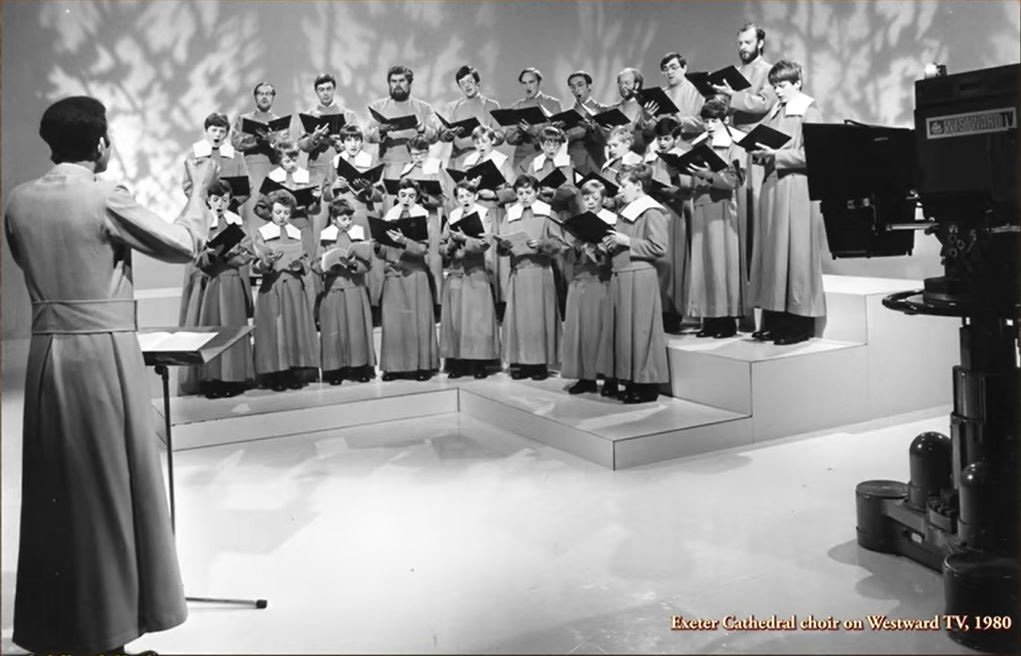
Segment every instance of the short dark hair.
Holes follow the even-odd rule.
[[[40,121],[39,134],[51,149],[51,159],[54,163],[86,161],[95,161],[100,139],[106,139],[108,128],[104,104],[97,99],[87,96],[72,96],[58,101],[47,108]]]
[[[548,140],[557,141],[561,143],[566,143],[567,139],[563,130],[554,126],[545,126],[540,130],[539,139],[540,143]]]
[[[207,197],[231,195],[232,189],[228,183],[221,179],[215,179],[209,186],[207,192]]]
[[[204,122],[204,129],[207,129],[212,126],[222,127],[226,129],[229,134],[230,128],[230,123],[228,118],[224,113],[214,112],[207,116]]]
[[[300,149],[295,141],[289,140],[279,141],[275,146],[275,150],[281,155],[286,155],[289,157],[294,158],[298,157],[300,153]]]
[[[703,119],[718,119],[722,120],[727,116],[729,109],[729,101],[724,97],[716,96],[707,100],[703,105],[700,111],[700,117]]]
[[[398,192],[402,189],[412,189],[416,192],[416,196],[421,196],[421,187],[419,183],[415,180],[411,178],[405,178],[401,179],[398,184]]]
[[[404,75],[409,83],[412,83],[414,78],[414,74],[412,70],[406,66],[402,65],[393,65],[388,69],[387,76],[387,82],[389,82],[390,78],[395,75]]]
[[[272,210],[272,205],[279,204],[288,207],[293,214],[297,206],[297,202],[295,196],[290,192],[284,189],[277,189],[266,196],[266,201],[269,206],[268,209]]]
[[[652,168],[643,163],[634,165],[626,165],[622,167],[618,176],[618,181],[622,183],[626,181],[633,181],[638,183],[642,188],[644,192],[648,193],[652,180]]]
[[[756,39],[763,44],[761,48],[764,52],[766,37],[766,33],[764,29],[754,22],[748,21],[739,29],[738,34],[740,34],[746,31],[754,29],[756,33]]]
[[[262,81],[257,83],[253,89],[253,98],[257,95],[259,88],[263,86],[269,86],[272,91],[274,98],[276,94],[276,90],[274,86],[270,83],[266,81]]]
[[[542,74],[537,68],[533,67],[527,67],[522,69],[517,78],[519,83],[523,82],[522,77],[527,73],[532,73],[536,78],[538,82],[542,82]]]
[[[331,74],[328,73],[324,73],[317,76],[314,81],[313,88],[316,89],[320,85],[326,83],[332,83],[335,89],[337,86],[336,78]]]
[[[364,136],[361,130],[357,125],[351,124],[346,124],[340,128],[338,135],[341,141],[351,138],[356,138],[364,141]]]
[[[477,69],[469,65],[463,65],[455,72],[455,83],[459,83],[461,79],[469,75],[473,77],[476,83],[480,83],[480,76]]]
[[[513,184],[513,189],[516,191],[521,188],[528,187],[537,190],[539,189],[539,182],[534,176],[526,174],[518,177]]]
[[[768,73],[768,80],[770,84],[774,86],[783,81],[792,83],[799,82],[803,82],[802,69],[799,63],[787,59],[780,59],[770,69]]]
[[[456,196],[456,190],[461,189],[467,190],[473,194],[478,194],[478,187],[471,181],[463,177],[463,179],[457,182],[454,187],[455,191],[455,198]]]
[[[664,116],[658,120],[653,131],[657,137],[662,136],[669,136],[674,134],[678,127],[680,127],[680,122],[672,116]]]
[[[570,74],[567,79],[567,83],[570,84],[572,79],[576,77],[581,77],[585,80],[586,84],[591,85],[593,81],[591,75],[586,71],[582,70],[578,70]]]
[[[423,150],[428,151],[430,147],[429,141],[424,137],[420,135],[411,138],[407,143],[408,150],[422,151]]]
[[[676,59],[681,67],[686,67],[687,63],[686,58],[678,52],[673,51],[669,52],[661,58],[659,66],[660,70],[662,71],[670,61]]]
[[[343,215],[352,215],[355,211],[353,205],[349,202],[347,198],[341,197],[336,197],[329,203],[329,215],[331,218]]]
[[[470,136],[474,142],[474,140],[484,135],[488,136],[490,140],[495,142],[498,134],[490,125],[480,124],[474,128]]]

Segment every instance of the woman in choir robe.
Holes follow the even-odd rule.
[[[657,399],[659,385],[669,381],[669,375],[655,262],[665,256],[667,240],[666,210],[648,195],[652,177],[651,168],[642,164],[623,168],[620,175],[621,191],[625,205],[618,213],[618,220],[614,231],[604,239],[603,244],[612,257],[612,273],[609,285],[609,300],[603,326],[599,371],[607,378],[602,391],[603,396],[617,396],[617,381],[625,382],[625,389],[620,398],[626,403],[641,403]]]
[[[787,60],[779,60],[770,70],[768,78],[779,99],[761,123],[791,136],[790,140],[777,151],[758,143],[752,152],[753,162],[763,163],[765,174],[760,194],[759,220],[754,227],[752,264],[750,272],[750,304],[763,310],[763,325],[752,337],[761,341],[773,340],[778,346],[799,343],[813,337],[815,319],[825,315],[825,300],[822,282],[822,259],[827,250],[825,229],[818,203],[809,200],[802,127],[804,122],[821,122],[822,118],[815,100],[802,92],[802,74],[800,64]]]
[[[743,157],[743,150],[736,145],[734,133],[724,123],[728,110],[726,102],[714,98],[706,102],[699,112],[708,131],[691,142],[693,147],[706,143],[729,165],[718,173],[705,166],[690,166],[689,171],[693,178],[694,193],[691,232],[691,265],[687,298],[687,315],[702,318],[702,327],[696,336],[723,338],[734,336],[737,331],[737,318],[743,314],[741,267],[741,248],[735,191],[741,183],[741,174],[733,162]]]
[[[400,246],[376,243],[377,254],[385,261],[385,276],[382,294],[382,335],[380,361],[383,381],[390,381],[400,377],[412,377],[421,381],[428,380],[439,367],[439,358],[433,305],[426,261],[429,250],[430,239],[418,241],[410,239],[397,229],[387,230],[388,237]],[[398,203],[384,215],[383,220],[390,222],[402,219],[413,219],[428,224],[429,211],[418,203],[419,191],[418,183],[406,177],[399,182]]]
[[[252,239],[246,238],[223,254],[207,248],[190,263],[186,269],[179,322],[179,326],[246,326],[253,313],[252,291],[248,273],[253,256]],[[240,394],[254,383],[255,372],[250,338],[246,335],[216,358],[200,367],[183,367],[180,373],[180,387],[183,394],[203,393],[207,398],[231,397]],[[218,180],[209,187],[206,200],[210,211],[210,240],[232,225],[243,229],[243,218],[227,209],[231,196],[231,187],[225,182]]]
[[[256,372],[264,385],[278,391],[301,388],[319,367],[319,349],[311,305],[305,290],[305,281],[309,267],[309,259],[303,245],[301,232],[289,223],[291,213],[296,205],[293,195],[284,190],[276,190],[266,197],[272,220],[258,230],[255,237],[255,271],[263,275],[255,305],[254,351]],[[277,264],[283,257],[290,261],[282,267]]]
[[[492,245],[485,235],[478,237],[468,236],[459,226],[459,221],[476,213],[484,223],[488,209],[477,203],[477,191],[472,183],[462,180],[455,185],[455,194],[458,205],[451,213],[441,239],[441,249],[448,266],[446,279],[443,286],[440,337],[440,350],[445,362],[449,378],[453,379],[471,373],[478,379],[487,377],[486,362],[500,359],[499,331],[490,280],[486,270],[485,255]]]
[[[605,250],[599,245],[583,242],[565,231],[565,238],[569,247],[566,259],[572,270],[571,282],[568,289],[561,356],[562,367],[561,374],[564,378],[578,378],[577,382],[567,389],[570,395],[597,391],[596,381],[600,359],[603,320],[607,313],[608,293],[608,284],[611,272],[610,260]],[[590,180],[582,185],[581,192],[584,211],[592,213],[609,225],[616,226],[617,214],[603,208],[606,187],[597,180]]]
[[[323,380],[332,385],[340,385],[344,379],[368,382],[375,374],[376,355],[373,340],[371,311],[365,278],[372,261],[372,246],[366,239],[369,231],[353,222],[355,208],[346,198],[334,198],[328,206],[331,224],[320,233],[320,251],[312,263],[312,269],[324,279],[324,292],[320,306],[320,325],[321,361]]]
[[[510,271],[507,292],[507,306],[503,324],[503,337],[505,357],[510,366],[512,379],[531,377],[534,381],[548,378],[548,369],[558,363],[561,320],[558,310],[551,261],[565,248],[561,233],[553,211],[548,204],[538,200],[538,182],[533,176],[521,175],[513,185],[519,202],[509,206],[498,232],[499,249],[510,258]]]

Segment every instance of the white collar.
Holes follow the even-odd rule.
[[[533,202],[530,208],[535,216],[539,216],[552,217],[552,208],[543,201],[537,200]],[[507,221],[513,221],[520,220],[523,214],[524,206],[519,203],[515,203],[507,208]]]
[[[342,156],[346,162],[348,162],[357,168],[364,169],[370,168],[372,164],[372,156],[369,152],[362,150],[355,155],[353,160],[344,152],[335,156],[333,159],[333,166],[335,169]]]
[[[498,168],[502,167],[507,159],[507,156],[500,152],[492,149],[485,159],[492,161]],[[481,162],[480,161],[479,151],[475,150],[467,155],[464,161],[464,166],[469,168]]]
[[[339,229],[334,225],[329,225],[320,232],[320,242],[334,242],[338,239],[339,233]]]
[[[308,184],[310,181],[310,175],[308,170],[303,168],[298,168],[293,172],[292,176],[294,184]],[[268,177],[274,181],[280,183],[286,182],[287,173],[280,167],[278,167],[268,174]]]
[[[785,114],[788,116],[803,116],[808,107],[814,102],[814,98],[803,93],[798,93],[795,97],[789,100],[786,104]]]
[[[279,238],[281,235],[280,227],[271,222],[259,228],[259,232],[265,241],[268,241]],[[299,229],[290,224],[286,224],[286,234],[293,239],[301,239],[301,233]]]
[[[204,139],[194,143],[192,147],[193,155],[197,158],[209,157],[212,153],[212,145]],[[225,142],[220,145],[219,150],[221,157],[233,159],[235,151],[231,144]]]
[[[642,156],[629,149],[619,160],[619,165],[621,166],[642,164],[644,160]],[[610,159],[609,156],[603,165],[602,170],[605,170],[611,167],[616,160]]]
[[[595,215],[609,225],[616,225],[617,215],[613,212],[604,208]]]
[[[460,205],[450,212],[450,219],[449,223],[452,224],[456,223],[466,215],[464,210]],[[476,203],[467,214],[477,213],[481,220],[485,218],[488,211],[486,207]]]
[[[552,159],[552,164],[554,168],[564,167],[570,165],[570,158],[565,149],[561,149],[556,153]],[[533,171],[537,172],[543,169],[548,159],[546,153],[539,153],[533,161],[532,166]]]
[[[398,204],[393,207],[384,215],[383,219],[386,221],[393,221],[398,220],[403,212],[403,207]],[[409,210],[409,216],[412,218],[428,217],[429,213],[425,208],[418,204],[414,204]]]
[[[634,222],[641,214],[650,209],[657,209],[665,212],[665,208],[661,205],[649,195],[644,195],[630,203],[620,212],[620,216],[629,222]]]
[[[242,226],[243,222],[242,217],[228,210],[224,214],[224,223],[228,225],[235,225]],[[213,214],[212,220],[210,224],[210,229],[215,229],[219,223],[217,215]]]
[[[364,230],[362,226],[357,225],[353,224],[347,231],[348,237],[353,241],[364,241]]]

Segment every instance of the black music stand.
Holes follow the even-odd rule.
[[[173,530],[176,535],[176,514],[174,480],[172,433],[169,393],[169,366],[200,366],[218,357],[227,349],[240,339],[252,332],[253,326],[212,326],[153,328],[139,331],[139,333],[166,332],[186,332],[209,333],[214,335],[210,340],[195,350],[142,350],[146,366],[153,366],[162,381],[166,446],[167,454],[171,520]],[[186,601],[205,603],[251,606],[258,609],[266,608],[269,602],[265,599],[251,600],[186,596]]]

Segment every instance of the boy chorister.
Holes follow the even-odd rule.
[[[385,260],[385,276],[382,294],[382,336],[380,362],[384,381],[393,380],[399,376],[413,377],[421,381],[428,380],[439,367],[439,359],[432,297],[428,277],[426,259],[429,249],[427,240],[417,241],[410,239],[396,229],[390,229],[387,234],[399,247],[376,243],[377,254]],[[398,204],[389,210],[383,218],[386,222],[409,218],[428,224],[429,211],[418,204],[419,186],[414,180],[405,178],[399,183]]]
[[[563,240],[552,210],[548,204],[538,200],[538,181],[532,176],[524,175],[515,180],[514,187],[519,202],[509,206],[499,231],[498,248],[510,257],[510,272],[507,290],[507,305],[503,325],[503,337],[505,356],[510,365],[512,378],[518,379],[528,376],[535,380],[542,380],[548,377],[548,367],[557,365],[561,322],[558,310],[551,261],[563,250]]]
[[[565,378],[578,378],[577,382],[567,389],[570,394],[595,392],[601,342],[602,323],[607,313],[608,283],[610,276],[610,260],[605,249],[599,245],[583,242],[565,231],[565,237],[569,247],[566,260],[572,269],[571,281],[568,289],[562,346],[562,364],[561,375]],[[605,186],[597,180],[590,180],[581,186],[582,211],[591,212],[610,226],[616,226],[617,214],[603,208]]]
[[[255,354],[255,369],[265,385],[276,391],[282,391],[288,388],[300,389],[319,365],[319,349],[312,311],[305,289],[305,280],[309,259],[303,249],[300,231],[290,224],[290,216],[296,205],[293,195],[283,190],[277,190],[267,196],[266,201],[270,214],[270,222],[260,228],[255,234],[255,271],[263,275],[256,301],[254,338]]]
[[[621,397],[625,403],[638,403],[655,400],[658,395],[658,385],[669,381],[669,375],[655,262],[665,255],[667,234],[665,209],[647,194],[651,181],[651,169],[645,164],[625,167],[620,173],[621,191],[625,205],[619,212],[614,232],[604,239],[603,244],[612,257],[612,271],[601,340],[599,370],[607,379],[602,390],[605,396],[617,395],[617,380],[627,385]]]
[[[634,166],[643,163],[643,157],[631,150],[634,137],[634,132],[631,126],[616,126],[611,130],[606,143],[607,156],[599,174],[604,178],[611,181],[615,180],[624,166]],[[614,203],[608,204],[614,206],[618,199],[613,199]]]
[[[247,266],[253,259],[251,238],[246,238],[226,252],[219,253],[209,247],[188,265],[182,294],[180,326],[246,326],[253,312],[251,290]],[[251,342],[248,335],[238,341],[215,359],[201,367],[182,368],[180,380],[181,392],[187,394],[203,393],[207,398],[236,396],[252,385],[255,376]],[[218,179],[208,188],[207,203],[210,210],[210,224],[209,239],[213,239],[231,225],[244,228],[241,216],[227,210],[231,195],[230,185]]]
[[[486,253],[491,247],[487,236],[468,236],[459,224],[466,217],[476,214],[484,224],[489,210],[484,206],[477,203],[477,191],[472,183],[462,179],[455,187],[457,207],[451,211],[449,221],[444,228],[440,247],[448,264],[448,272],[443,288],[440,337],[441,356],[445,359],[449,379],[472,373],[478,379],[487,377],[486,362],[500,359],[499,335],[491,284],[485,263]]]
[[[335,198],[328,206],[331,224],[320,233],[320,248],[311,268],[324,278],[324,290],[319,310],[320,324],[321,362],[324,382],[339,386],[344,379],[366,382],[373,377],[376,358],[373,342],[371,309],[364,278],[372,262],[372,247],[367,239],[368,231],[353,222],[354,208],[346,198]],[[323,265],[323,256],[330,258],[325,269]],[[336,261],[331,260],[334,254],[340,255]]]
[[[218,177],[221,178],[248,176],[248,171],[242,154],[236,151],[227,138],[230,131],[230,124],[227,116],[221,113],[214,112],[207,116],[204,122],[204,138],[194,143],[189,159],[196,161],[206,158],[211,158],[219,167]],[[182,180],[182,187],[186,195],[190,195],[192,184],[187,165]],[[238,196],[234,198],[239,204],[243,204],[247,198]]]
[[[420,188],[417,203],[429,211],[429,229],[430,241],[428,245],[429,249],[426,260],[430,276],[430,283],[434,299],[438,299],[443,279],[443,269],[439,251],[439,238],[441,231],[441,216],[444,197],[427,193]],[[424,181],[440,181],[441,161],[429,155],[429,142],[424,137],[416,136],[408,141],[409,160],[402,165],[398,172],[398,180],[410,179],[420,183]]]

